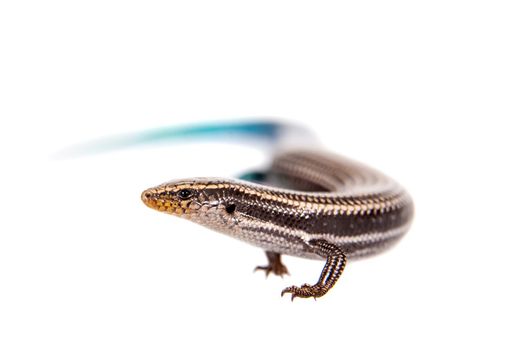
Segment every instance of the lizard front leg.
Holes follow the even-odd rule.
[[[308,241],[308,245],[312,247],[313,251],[320,256],[327,258],[326,262],[319,279],[315,285],[304,284],[300,287],[292,286],[284,289],[281,294],[282,296],[287,293],[290,293],[292,302],[295,297],[307,298],[312,297],[317,298],[326,294],[335,284],[341,275],[346,264],[346,257],[343,251],[338,246],[321,239],[316,239]]]

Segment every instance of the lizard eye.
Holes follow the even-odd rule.
[[[178,192],[177,194],[179,198],[184,200],[187,199],[191,198],[194,194],[194,192],[192,190],[188,189],[183,189],[179,191]]]

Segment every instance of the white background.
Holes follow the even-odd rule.
[[[525,88],[524,11],[521,1],[257,1],[106,1],[82,2],[58,1],[3,1],[0,6],[0,196],[0,349],[66,349],[305,348],[400,349],[487,348],[524,349],[524,219],[523,125]],[[384,255],[350,264],[334,289],[320,300],[289,300],[278,295],[288,285],[316,281],[323,262],[284,257],[292,275],[283,279],[252,273],[253,267],[266,261],[260,250],[185,221],[146,209],[139,198],[141,190],[169,179],[190,176],[232,176],[267,162],[263,151],[232,144],[192,144],[141,148],[70,160],[51,159],[63,147],[103,135],[199,121],[227,120],[266,115],[305,125],[316,132],[326,148],[370,164],[390,174],[408,188],[416,202],[416,217],[411,231],[400,244]]]

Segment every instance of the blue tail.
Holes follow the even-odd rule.
[[[129,134],[112,136],[73,146],[59,153],[63,156],[73,156],[94,154],[123,149],[136,146],[160,143],[184,141],[203,139],[208,140],[213,139],[230,140],[232,136],[234,138],[245,137],[252,141],[254,138],[276,144],[283,132],[296,127],[283,123],[268,121],[247,121],[245,122],[229,122],[213,124],[202,124],[183,126],[166,127]]]

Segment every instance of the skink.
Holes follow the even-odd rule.
[[[184,218],[252,244],[265,250],[269,265],[256,268],[277,275],[287,274],[287,269],[280,260],[282,254],[314,259],[325,259],[326,263],[316,283],[285,288],[281,294],[291,293],[291,298],[321,297],[331,289],[340,277],[348,260],[372,255],[385,250],[398,241],[408,231],[413,215],[414,209],[411,197],[398,183],[380,172],[362,164],[318,149],[295,147],[291,150],[277,149],[268,169],[248,178],[253,181],[221,178],[195,178],[169,182],[146,190],[142,194],[141,198],[147,206],[156,210]],[[275,124],[248,124],[232,125],[219,129],[247,134]],[[263,131],[274,136],[277,129],[272,127]],[[193,129],[193,134],[198,134],[201,129]]]

